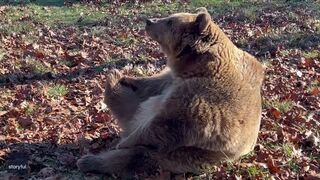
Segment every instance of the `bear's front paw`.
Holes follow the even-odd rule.
[[[132,90],[132,91],[136,91],[137,89],[136,85],[135,84],[135,78],[129,77],[122,77],[119,81],[119,83],[120,85],[128,88]]]
[[[106,91],[109,91],[113,89],[113,88],[119,81],[123,76],[121,72],[120,71],[116,69],[112,69],[108,74],[106,80]]]
[[[101,167],[103,162],[102,163],[102,159],[95,155],[85,155],[78,160],[76,164],[80,171],[87,173],[85,172],[105,173],[101,171]]]

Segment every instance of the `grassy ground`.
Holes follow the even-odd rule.
[[[206,6],[214,20],[237,45],[258,57],[267,67],[266,77],[263,89],[263,115],[258,144],[252,153],[233,163],[226,163],[218,167],[211,173],[191,178],[196,179],[220,178],[225,179],[243,178],[256,179],[282,179],[315,177],[319,172],[320,150],[319,146],[320,122],[320,3],[315,1],[272,1],[268,2],[208,0],[192,0],[186,3],[175,2],[169,3],[154,1],[147,3],[103,3],[99,5],[87,3],[76,3],[65,6],[61,0],[51,1],[38,0],[22,4],[13,0],[8,3],[0,2],[0,87],[0,178],[9,176],[5,162],[8,155],[14,151],[24,152],[30,158],[30,176],[36,178],[53,178],[80,179],[91,178],[96,179],[109,177],[86,175],[78,172],[74,164],[77,158],[89,151],[95,153],[109,147],[118,135],[117,125],[102,102],[105,77],[107,69],[117,68],[130,75],[142,76],[151,75],[159,71],[164,67],[165,59],[157,44],[144,35],[144,23],[140,20],[144,17],[158,17],[181,11],[194,12],[197,7]],[[175,178],[184,178],[184,174]]]

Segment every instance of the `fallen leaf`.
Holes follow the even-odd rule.
[[[0,111],[0,116],[2,116],[6,114],[7,114],[8,111]]]
[[[55,171],[53,168],[49,167],[46,167],[42,169],[38,172],[38,176],[42,177],[43,178],[49,177],[53,175],[54,175]]]
[[[270,109],[270,112],[274,118],[279,119],[281,116],[281,112],[275,108],[271,108],[273,109]]]
[[[267,160],[267,165],[270,172],[270,173],[274,174],[278,174],[282,171],[280,171],[280,167],[279,167],[276,165],[275,164],[273,158],[272,160],[272,156],[269,155],[268,159]]]
[[[310,94],[314,96],[319,96],[320,94],[320,88],[319,88],[316,87],[312,89]]]
[[[29,128],[33,123],[32,119],[31,118],[23,117],[19,117],[18,120],[19,125],[24,128]]]
[[[97,112],[94,117],[94,121],[98,123],[103,123],[107,122],[111,120],[111,118],[110,114],[100,111],[102,112]]]

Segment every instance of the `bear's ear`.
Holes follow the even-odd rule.
[[[208,13],[207,9],[204,7],[200,7],[196,9],[196,12],[199,13]]]
[[[198,15],[195,22],[194,26],[199,34],[201,34],[209,25],[211,21],[211,15],[210,17],[209,13],[205,12],[206,13],[202,13],[198,14]]]

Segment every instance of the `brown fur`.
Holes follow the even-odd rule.
[[[251,151],[256,142],[260,125],[261,107],[261,99],[260,90],[264,74],[264,70],[261,64],[251,55],[237,48],[213,21],[205,9],[201,8],[197,14],[181,13],[175,14],[165,18],[157,19],[152,19],[147,23],[146,30],[150,37],[158,42],[168,58],[168,70],[160,75],[147,78],[141,78],[123,77],[118,71],[113,71],[109,76],[106,91],[106,102],[114,114],[119,119],[120,125],[124,130],[122,138],[116,149],[98,156],[88,155],[79,160],[76,165],[83,171],[94,171],[102,173],[120,173],[126,171],[131,161],[136,161],[137,154],[142,153],[154,160],[164,169],[177,173],[193,172],[198,173],[210,166],[223,161],[232,161]],[[115,163],[120,165],[114,166]],[[99,167],[95,168],[99,163]]]

